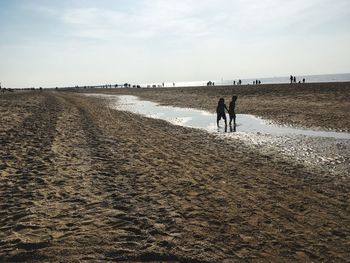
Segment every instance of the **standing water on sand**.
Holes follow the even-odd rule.
[[[301,129],[276,125],[253,115],[243,114],[237,114],[237,126],[230,129],[229,125],[225,131],[225,126],[222,124],[218,130],[216,123],[216,114],[201,110],[186,108],[182,108],[170,106],[163,106],[153,102],[141,100],[135,96],[125,95],[96,95],[93,96],[99,96],[114,100],[111,104],[111,107],[117,109],[131,112],[143,115],[148,117],[165,120],[173,124],[193,128],[203,129],[212,133],[222,133],[227,132],[269,134],[278,136],[289,135],[301,135],[323,137],[342,139],[350,139],[350,133],[336,132],[318,131]]]

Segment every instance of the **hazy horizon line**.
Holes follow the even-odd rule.
[[[224,83],[231,81],[235,81],[239,80],[246,81],[257,80],[282,79],[286,79],[286,82],[266,83],[264,84],[279,84],[288,83],[290,75],[294,76],[298,78],[303,77],[331,76],[344,75],[349,75],[349,80],[334,80],[336,81],[328,80],[331,82],[346,82],[350,81],[350,72],[345,72],[343,73],[335,73],[313,74],[303,74],[293,75],[293,74],[276,76],[264,77],[237,78],[227,79],[222,78],[222,79],[195,80],[191,80],[187,81],[186,80],[176,81],[165,81],[143,82],[144,83],[136,82],[128,82],[130,81],[110,83],[86,84],[60,85],[46,86],[41,86],[19,87],[9,87],[3,86],[3,82],[0,82],[1,88],[20,89],[30,89],[34,88],[37,89],[41,87],[47,89],[61,88],[88,87],[100,87],[108,85],[115,86],[115,85],[122,86],[126,83],[132,85],[130,86],[136,85],[140,85],[141,87],[145,87],[148,85],[161,85],[162,83],[166,84],[170,84],[174,83],[179,85],[187,83],[190,84],[200,83],[204,83],[208,81],[212,81],[218,84],[228,85]],[[328,82],[328,81],[318,81],[321,82]],[[244,83],[245,85],[251,83]],[[317,82],[312,83],[318,83]]]

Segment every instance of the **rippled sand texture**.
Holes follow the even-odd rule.
[[[163,121],[145,118],[125,112],[108,110],[104,101],[63,92],[38,92],[0,95],[0,109],[5,116],[0,122],[0,261],[80,261],[179,261],[183,262],[256,261],[262,262],[285,261],[346,262],[350,257],[350,224],[349,201],[350,184],[349,179],[311,171],[303,166],[274,153],[262,154],[247,145],[234,140],[230,144],[209,134],[196,130],[174,126]]]

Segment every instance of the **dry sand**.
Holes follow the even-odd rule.
[[[0,261],[56,261],[67,262],[90,261],[132,261],[233,262],[247,261],[260,262],[288,262],[303,261],[326,262],[346,262],[350,257],[350,220],[349,203],[350,181],[348,177],[329,176],[326,172],[304,166],[275,153],[263,154],[252,147],[239,141],[228,143],[210,134],[197,130],[175,126],[165,122],[107,108],[105,101],[66,92],[23,92],[23,93],[0,95],[0,111],[7,116],[0,120]],[[159,100],[171,99],[170,90],[161,95],[159,91],[141,91],[144,97],[156,95]],[[342,112],[347,119],[339,124],[334,120],[327,128],[348,129],[349,114]],[[341,112],[348,102],[341,101],[335,107]],[[203,101],[214,101],[214,97],[204,95]],[[193,101],[200,100],[201,96],[193,96]],[[316,115],[314,124],[319,126]]]

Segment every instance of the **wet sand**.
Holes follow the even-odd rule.
[[[211,134],[198,130],[174,126],[164,121],[146,118],[130,113],[108,109],[106,101],[69,92],[23,92],[23,93],[0,95],[0,110],[7,116],[0,121],[0,243],[0,261],[71,261],[123,261],[232,262],[250,261],[257,262],[330,262],[346,262],[350,256],[350,218],[349,205],[350,177],[330,176],[325,170],[310,167],[272,151],[263,153],[251,145],[234,139],[229,143]],[[217,105],[211,90],[198,96],[187,97],[205,88],[194,88],[189,94],[179,95],[183,89],[169,90],[163,93],[157,90],[125,90],[116,92],[138,92],[142,96],[169,103],[185,105],[184,98],[191,98],[205,109],[209,101]],[[341,130],[348,129],[349,113],[342,112],[349,102],[343,102],[340,90],[332,101],[341,100],[334,107],[341,115],[330,119],[328,127]],[[320,124],[316,110],[306,122],[316,127]],[[253,111],[270,112],[257,102]],[[276,108],[276,116],[280,116],[280,109]],[[284,105],[283,95],[279,105]]]
[[[219,98],[224,96],[227,107],[233,94],[238,96],[237,105],[237,113],[246,114],[253,114],[282,124],[286,124],[298,127],[306,127],[310,128],[343,131],[350,131],[350,119],[349,115],[350,107],[350,82],[343,83],[326,83],[288,84],[274,84],[258,85],[199,87],[171,88],[119,89],[94,89],[94,92],[100,92],[112,94],[118,94],[135,95],[147,100],[158,102],[165,105],[169,105],[202,109],[214,112]]]

